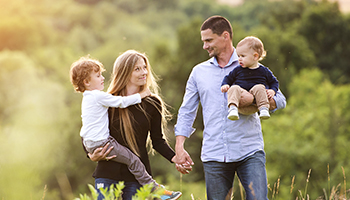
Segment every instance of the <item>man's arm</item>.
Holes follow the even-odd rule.
[[[239,104],[240,104],[239,108],[239,112],[244,115],[250,115],[258,111],[258,109],[256,105],[252,104],[254,100],[254,96],[247,91],[243,91],[245,92],[242,92],[241,97]],[[270,106],[270,110],[271,112],[275,112],[276,110],[285,108],[286,104],[286,99],[285,97],[279,89],[276,94],[273,98],[269,99]]]
[[[245,90],[243,90],[243,92],[241,94],[241,98],[239,104],[239,113],[245,115],[250,115],[258,111],[258,110],[257,106],[253,104],[254,98],[254,96],[252,94]]]
[[[194,164],[189,154],[184,148],[184,143],[186,138],[190,137],[190,135],[194,133],[195,129],[192,127],[196,116],[199,103],[199,98],[198,89],[196,86],[195,80],[193,76],[194,71],[192,71],[186,85],[186,89],[181,107],[179,109],[177,121],[174,132],[175,132],[176,140],[175,149],[176,155],[174,161],[172,161],[176,163],[176,167],[178,171],[184,174],[189,173],[192,169],[191,165]]]
[[[273,102],[275,103],[274,106],[272,105],[271,107],[271,99],[270,102],[270,108],[271,112],[275,112],[276,110],[283,109],[285,108],[287,103],[286,100],[285,96],[283,94],[280,90],[279,88],[276,94],[273,98]],[[271,108],[273,107],[273,109]]]

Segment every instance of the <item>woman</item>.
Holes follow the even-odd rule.
[[[126,96],[141,92],[146,88],[149,88],[153,94],[149,97],[143,99],[141,104],[134,105],[123,109],[119,108],[109,108],[109,123],[110,135],[116,139],[121,144],[129,148],[134,153],[139,156],[149,174],[151,174],[151,170],[149,161],[148,152],[146,145],[148,136],[150,136],[153,149],[160,153],[163,157],[167,159],[171,162],[176,162],[175,153],[171,147],[167,144],[166,139],[164,139],[163,130],[166,124],[169,115],[163,101],[158,95],[158,86],[152,73],[151,67],[147,58],[145,55],[133,50],[128,50],[119,56],[114,63],[113,72],[108,92],[114,95]],[[95,179],[95,185],[96,189],[102,187],[106,188],[113,184],[117,184],[120,181],[124,181],[125,186],[122,198],[126,200],[131,200],[132,197],[141,186],[136,180],[134,176],[130,173],[126,165],[114,162],[107,162],[112,157],[106,157],[108,145],[103,148],[97,149],[93,154],[89,154],[90,159],[94,161],[99,161],[97,166],[93,175]],[[99,199],[103,199],[100,194]]]

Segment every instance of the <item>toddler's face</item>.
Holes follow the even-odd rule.
[[[103,77],[101,72],[99,71],[100,72],[95,72],[93,71],[90,75],[90,79],[86,84],[87,91],[88,90],[103,90],[104,88],[104,80],[105,78]]]
[[[258,61],[258,54],[246,44],[242,44],[244,45],[237,46],[236,49],[237,54],[239,58],[238,60],[240,65],[244,68],[246,68],[255,67]]]

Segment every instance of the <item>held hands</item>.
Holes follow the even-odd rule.
[[[96,149],[95,150],[93,153],[94,154],[88,153],[89,158],[93,161],[95,162],[103,160],[107,160],[107,161],[111,159],[116,157],[116,155],[111,156],[107,157],[107,156],[113,148],[113,146],[112,146],[109,148],[108,148],[110,144],[108,142],[104,147],[100,147]]]
[[[226,84],[227,85],[223,85],[221,88],[221,92],[224,93],[228,91],[230,87],[230,86]]]
[[[176,162],[176,168],[180,173],[185,174],[189,174],[192,169],[192,165],[194,165],[194,164],[190,156],[186,150],[183,148],[180,147],[176,148],[176,156],[173,157],[172,160],[175,164]]]
[[[151,93],[149,89],[147,88],[145,88],[141,93],[140,91],[140,95],[142,99],[146,97],[151,95]]]
[[[266,90],[268,99],[272,99],[275,94],[275,91],[271,89],[268,89]]]
[[[190,157],[188,158],[192,161],[187,160],[182,163],[180,160],[182,160],[177,157],[178,156],[174,156],[172,160],[175,164],[176,162],[176,168],[180,173],[185,174],[189,174],[192,169],[192,165],[194,165],[194,164],[191,159]]]

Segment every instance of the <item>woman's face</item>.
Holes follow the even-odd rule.
[[[134,67],[133,71],[131,75],[130,82],[129,80],[128,86],[133,87],[138,87],[143,86],[145,85],[147,80],[146,80],[148,73],[147,67],[145,62],[144,59],[140,58],[136,63],[136,64]]]

